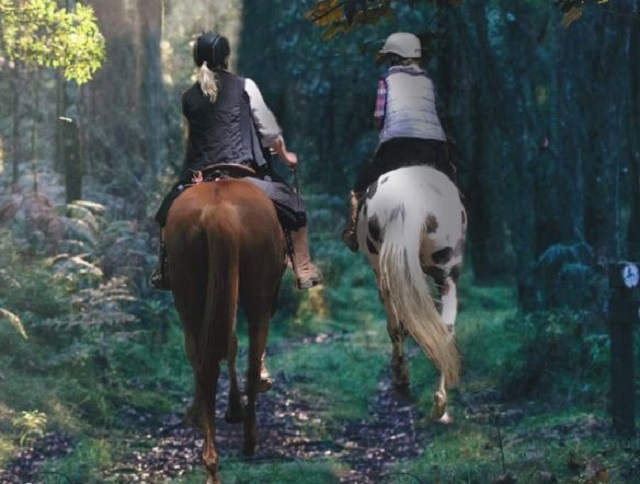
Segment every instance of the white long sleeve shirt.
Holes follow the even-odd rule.
[[[251,79],[245,77],[245,91],[249,97],[252,116],[264,147],[272,147],[282,136],[282,131],[273,113],[269,108],[264,100],[262,95],[256,83]]]

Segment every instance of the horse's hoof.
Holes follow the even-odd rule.
[[[446,414],[446,397],[439,391],[434,394],[434,401],[431,413],[432,420],[440,421]]]
[[[445,411],[445,412],[440,418],[435,421],[440,424],[447,425],[452,424],[454,420],[453,419],[449,414],[449,413]]]

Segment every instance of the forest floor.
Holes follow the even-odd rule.
[[[259,397],[258,406],[259,442],[256,453],[250,457],[242,457],[242,424],[228,424],[223,420],[229,383],[224,370],[220,376],[217,404],[217,449],[221,458],[221,472],[229,461],[240,460],[257,464],[278,461],[303,462],[336,459],[347,465],[339,477],[339,482],[352,483],[373,483],[390,474],[390,466],[400,460],[414,457],[422,453],[425,443],[433,439],[433,429],[425,423],[425,413],[409,399],[392,391],[389,375],[382,375],[376,394],[372,398],[369,418],[356,422],[343,423],[330,429],[330,434],[318,428],[323,408],[301,397],[296,388],[296,377],[289,378],[276,374],[273,388]],[[173,413],[158,417],[125,408],[123,417],[127,420],[128,433],[120,451],[121,459],[117,466],[101,474],[104,480],[114,482],[163,482],[175,479],[201,466],[202,434],[186,425],[182,415]],[[40,472],[40,465],[47,460],[65,455],[75,445],[71,438],[50,432],[10,462],[0,474],[0,483],[50,482],[52,477]],[[189,399],[185,397],[184,408],[188,407]],[[330,340],[325,339],[322,344],[329,344]]]
[[[429,409],[419,407],[416,399],[397,395],[391,387],[389,371],[385,369],[379,377],[377,390],[370,400],[368,418],[326,425],[322,421],[324,408],[304,398],[296,387],[297,375],[276,374],[273,388],[260,396],[258,404],[259,446],[253,457],[242,457],[242,425],[229,425],[224,420],[228,383],[225,370],[221,374],[217,407],[217,449],[221,458],[221,471],[224,479],[225,467],[239,462],[253,466],[286,462],[303,466],[310,462],[333,462],[333,478],[314,482],[368,483],[437,482],[403,469],[402,462],[417,458],[430,449],[436,450],[438,437],[447,431],[444,425],[431,422],[427,414]],[[186,426],[180,414],[151,415],[124,407],[121,411],[127,431],[122,433],[117,452],[117,463],[112,468],[102,470],[96,482],[193,482],[201,466],[201,433]],[[502,475],[492,481],[503,483],[517,481],[504,465],[503,439],[509,426],[525,418],[538,405],[531,403],[504,403],[498,392],[484,389],[473,392],[460,392],[455,395],[455,412],[452,427],[458,426],[458,419],[483,426],[486,434],[491,435],[490,444],[497,459],[502,459]],[[73,482],[63,476],[53,476],[42,470],[42,462],[69,454],[76,443],[67,436],[49,433],[13,459],[0,474],[0,483]],[[607,419],[589,416],[569,424],[551,424],[511,436],[516,439],[582,439],[611,433]],[[580,462],[568,460],[567,466],[573,466],[577,477],[569,482],[634,482],[625,478],[640,472],[640,457],[634,449],[635,456],[618,475],[619,480],[607,480],[607,468],[597,459]],[[517,482],[562,482],[540,465],[534,480]],[[285,351],[296,345],[309,344],[308,340],[276,346],[274,351]],[[330,338],[312,344],[331,344]],[[184,397],[184,409],[189,405],[189,397]],[[511,461],[510,465],[514,468],[521,464]]]

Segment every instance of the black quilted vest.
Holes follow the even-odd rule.
[[[266,163],[262,154],[257,132],[254,125],[248,96],[244,89],[244,79],[226,71],[217,70],[219,89],[216,101],[212,103],[203,93],[197,82],[182,95],[182,111],[188,122],[189,132],[186,154],[180,179],[188,182],[193,171],[215,163],[238,163],[246,165],[254,164],[260,167]]]

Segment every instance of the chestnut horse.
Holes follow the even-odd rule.
[[[359,245],[374,270],[380,295],[387,317],[387,329],[392,345],[391,363],[394,387],[401,392],[408,392],[409,376],[406,360],[403,354],[403,341],[407,332],[418,344],[440,373],[440,381],[434,396],[433,418],[446,422],[449,418],[446,410],[447,388],[458,383],[460,367],[459,353],[454,340],[454,326],[457,313],[457,280],[461,269],[467,221],[457,188],[445,174],[427,166],[412,166],[398,169],[385,174],[368,187],[359,215],[357,233]],[[426,275],[430,276],[437,289],[437,300],[433,298]]]
[[[186,352],[194,374],[194,398],[191,414],[204,433],[203,458],[208,483],[219,483],[218,458],[215,448],[215,403],[221,360],[228,360],[230,387],[226,420],[233,422],[244,421],[244,453],[252,454],[257,442],[256,400],[259,390],[263,356],[266,345],[269,321],[275,310],[281,280],[285,267],[285,240],[273,204],[261,190],[249,182],[235,179],[227,179],[200,183],[186,190],[172,203],[165,228],[165,240],[173,298],[183,326]],[[237,347],[235,328],[238,303],[246,314],[249,335],[248,366],[246,387],[247,403],[243,410],[235,366]]]

